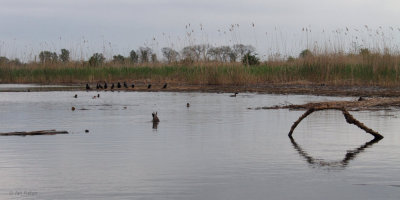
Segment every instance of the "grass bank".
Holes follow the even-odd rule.
[[[103,81],[111,82],[120,81],[138,81],[160,83],[168,82],[172,83],[206,85],[252,85],[273,83],[278,84],[283,84],[287,83],[300,84],[355,85],[382,86],[388,87],[393,86],[400,86],[400,59],[396,56],[377,55],[365,57],[353,55],[333,56],[328,56],[324,55],[286,61],[265,62],[256,66],[247,66],[237,63],[204,63],[184,64],[180,63],[172,64],[151,64],[141,65],[119,64],[107,63],[102,66],[92,67],[86,65],[57,63],[49,65],[43,65],[36,63],[26,64],[22,66],[15,66],[9,65],[0,67],[0,83],[39,83],[43,84],[64,83],[84,83],[89,82],[93,83]]]

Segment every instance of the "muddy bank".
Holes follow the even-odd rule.
[[[342,86],[314,84],[275,84],[253,85],[236,86],[234,85],[199,85],[177,84],[170,84],[165,88],[163,88],[164,84],[153,84],[149,90],[148,88],[148,84],[142,83],[137,83],[134,88],[128,87],[130,88],[114,88],[112,91],[127,91],[156,92],[160,91],[177,92],[200,92],[223,93],[231,93],[238,92],[240,93],[249,92],[265,94],[293,94],[312,95],[335,96],[361,96],[372,97],[376,96],[383,97],[400,97],[400,87],[361,86]],[[25,88],[21,87],[15,88],[2,88],[0,91],[5,92],[24,92],[47,91],[78,91],[85,90],[85,84],[66,84],[67,87],[54,87],[43,85],[39,87],[33,87]],[[96,89],[96,84],[91,84],[90,86],[92,91],[111,91],[109,83],[107,90],[101,89]]]

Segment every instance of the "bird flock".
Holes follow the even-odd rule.
[[[117,82],[116,84],[112,83],[111,82],[110,90],[112,91],[116,89],[129,89],[129,88],[133,89],[135,88],[135,84],[133,82],[129,87],[127,83],[127,82],[124,81],[121,85],[121,82]],[[107,83],[105,81],[104,84],[100,83],[97,83],[96,86],[96,90],[106,90],[109,88]],[[86,90],[88,91],[93,89],[95,89],[91,87],[89,83],[86,83]],[[166,82],[161,88],[162,89],[166,89],[168,85]],[[147,84],[147,89],[151,89],[152,88],[152,84]]]

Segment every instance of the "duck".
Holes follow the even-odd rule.
[[[74,98],[77,98],[79,96],[76,94],[75,93]]]
[[[187,102],[187,108],[191,107],[190,106],[189,102],[188,104]]]
[[[166,89],[167,87],[167,83],[165,83],[163,87],[162,88],[162,89]]]
[[[121,85],[119,81],[117,84],[117,88],[121,88]]]
[[[236,97],[238,93],[239,92],[235,92],[232,96],[231,94],[230,97]]]
[[[160,122],[160,121],[157,115],[157,112],[153,112],[152,115],[153,119],[152,120],[153,123],[157,123]]]

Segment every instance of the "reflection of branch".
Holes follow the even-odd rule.
[[[358,154],[362,152],[367,148],[371,147],[374,144],[381,140],[382,139],[376,139],[376,138],[353,150],[348,150],[345,156],[342,160],[338,161],[331,161],[329,162],[322,159],[316,159],[311,156],[304,150],[299,146],[291,136],[290,138],[291,142],[294,148],[299,154],[302,157],[311,165],[314,166],[323,167],[327,166],[328,167],[338,167],[345,168],[351,160],[355,159]]]
[[[301,121],[315,111],[325,110],[330,109],[338,110],[342,111],[347,123],[356,125],[357,126],[361,129],[362,129],[366,132],[374,136],[375,139],[381,139],[384,137],[377,132],[369,128],[362,123],[357,120],[344,108],[340,107],[321,106],[319,107],[312,107],[307,110],[302,116],[300,116],[298,120],[294,122],[294,123],[291,128],[289,133],[289,137],[293,137],[292,136],[294,130]]]

